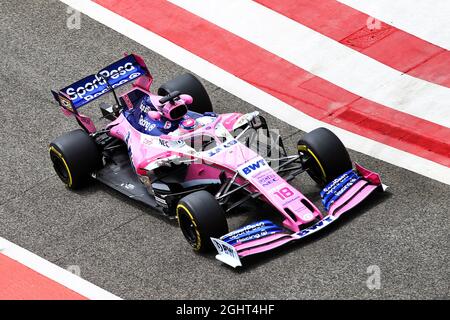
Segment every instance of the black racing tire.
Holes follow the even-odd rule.
[[[305,164],[307,172],[315,182],[322,186],[323,186],[330,182],[338,176],[352,168],[352,163],[348,152],[343,144],[335,134],[326,128],[318,128],[306,134],[298,141],[298,150],[301,156],[306,156],[307,160]]]
[[[178,91],[182,94],[186,94],[190,95],[193,99],[193,103],[188,106],[189,110],[202,114],[206,112],[213,112],[212,104],[209,96],[206,90],[200,81],[196,77],[189,73],[185,73],[163,84],[158,90],[157,95],[164,96],[174,91]]]
[[[50,144],[49,149],[50,156],[54,169],[58,176],[67,187],[71,189],[77,189],[84,185],[89,179],[90,174],[101,166],[101,155],[95,142],[86,132],[80,129],[78,129],[67,133],[57,138]]]
[[[195,251],[204,253],[214,248],[210,237],[218,238],[228,233],[228,226],[224,211],[214,196],[205,190],[201,190],[192,193],[180,199],[176,209],[176,213],[179,225],[186,239]]]

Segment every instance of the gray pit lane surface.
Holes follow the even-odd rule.
[[[51,88],[58,89],[118,59],[124,51],[139,53],[144,57],[155,79],[154,88],[186,70],[83,15],[80,31],[66,28],[66,6],[58,1],[19,1],[5,0],[0,3],[1,48],[0,109],[2,151],[0,155],[0,236],[5,238],[63,267],[78,265],[83,278],[125,299],[284,299],[387,298],[391,299],[449,298],[449,224],[450,187],[351,150],[353,159],[380,173],[390,188],[385,194],[379,194],[333,226],[313,238],[251,261],[245,268],[234,270],[215,260],[214,255],[200,256],[191,251],[176,224],[155,215],[148,209],[97,183],[81,191],[71,192],[65,188],[52,170],[47,151],[48,144],[54,137],[78,127],[73,120],[65,118],[52,101]],[[246,112],[256,109],[247,103],[203,80],[218,112]],[[272,128],[277,128],[287,138],[285,142],[292,153],[301,132],[269,115],[264,114]],[[368,267],[376,265],[381,269],[381,289],[371,291],[366,284]],[[317,189],[306,175],[296,183],[303,193],[318,202]],[[231,217],[231,226],[257,219],[250,215]],[[86,108],[93,114],[99,114],[95,102]]]

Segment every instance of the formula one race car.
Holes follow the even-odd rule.
[[[240,266],[243,257],[270,250],[313,233],[330,224],[382,186],[379,175],[368,170],[357,164],[353,167],[350,157],[341,141],[329,129],[319,128],[304,135],[298,143],[298,154],[287,156],[281,137],[269,130],[265,120],[258,112],[214,114],[210,99],[202,84],[193,75],[185,74],[163,84],[154,95],[150,90],[152,78],[142,58],[134,54],[130,54],[100,71],[52,94],[65,114],[75,118],[81,128],[70,132],[54,140],[49,146],[50,158],[57,174],[68,188],[78,188],[93,178],[134,199],[142,202],[169,218],[177,218],[185,238],[195,251],[204,252],[215,247],[218,252],[217,259],[233,267]],[[229,233],[226,216],[231,212],[247,211],[249,207],[260,211],[265,206],[276,212],[274,219],[258,221]],[[323,188],[320,194],[326,212],[322,212],[289,182],[305,171]],[[91,118],[79,113],[79,109],[108,92],[113,92],[115,105],[101,104],[102,117],[110,121],[102,128],[97,130]],[[118,96],[115,89],[127,83],[133,83],[130,90]]]

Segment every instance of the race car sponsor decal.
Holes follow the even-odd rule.
[[[330,215],[321,220],[317,223],[310,227],[302,230],[295,234],[300,237],[298,239],[302,238],[306,236],[316,232],[320,230],[325,227],[331,223],[336,220],[336,218]]]
[[[271,186],[277,182],[280,181],[280,177],[275,173],[274,172],[270,172],[266,174],[264,174],[262,173],[257,176],[257,181],[261,186],[266,188]]]
[[[145,70],[136,62],[134,56],[130,55],[108,66],[96,74],[88,76],[67,87],[62,89],[61,91],[68,95],[73,104],[76,108],[80,107],[94,99],[102,95],[110,90],[110,88],[115,88],[120,86],[145,74]]]
[[[268,220],[263,220],[265,221],[256,222],[252,224],[247,225],[231,232],[227,233],[227,234],[222,236],[221,239],[225,241],[227,239],[244,232],[256,229],[260,227],[262,227],[269,224],[272,224],[272,222]]]
[[[226,142],[219,146],[208,151],[207,154],[208,157],[212,157],[216,155],[230,147],[238,143],[238,141],[236,140],[231,140],[227,142]]]
[[[145,113],[149,113],[147,112],[152,111],[152,106],[148,105],[146,105],[144,101],[143,101],[140,106],[139,109],[140,107],[141,112]]]
[[[335,202],[346,192],[357,182],[362,179],[355,171],[349,170],[337,178],[328,185],[322,190],[320,194],[322,198],[322,202],[326,210],[328,211],[333,203]]]
[[[261,157],[257,157],[251,161],[239,167],[238,170],[241,175],[245,177],[252,177],[268,167],[267,162]]]
[[[135,185],[134,185],[130,183],[122,183],[119,185],[127,190],[133,190],[135,189]]]
[[[161,205],[165,207],[169,206],[168,205],[166,200],[162,198],[155,195],[154,197],[155,197],[156,202],[157,202]]]
[[[141,127],[143,127],[146,131],[150,131],[153,130],[156,126],[156,124],[151,122],[146,119],[145,119],[143,115],[140,115],[140,117],[138,123]]]
[[[233,267],[242,266],[240,259],[236,250],[233,246],[221,240],[214,238],[211,237],[211,240],[216,249],[218,253],[218,255],[216,255],[216,259],[220,261]]]
[[[180,148],[184,146],[185,146],[185,142],[182,140],[171,140],[159,139],[159,142],[161,146],[168,148]]]
[[[234,244],[238,242],[242,242],[246,238],[250,237],[253,239],[275,233],[282,231],[281,227],[278,226],[271,221],[267,220],[256,222],[240,228],[225,235],[219,238],[222,240],[230,244]]]
[[[334,180],[324,187],[322,191],[321,190],[320,195],[322,198],[327,194],[332,193],[334,189],[338,187],[343,180],[356,173],[352,170],[354,169],[351,169],[349,170],[338,177],[334,179]]]
[[[262,230],[250,235],[237,240],[233,243],[231,244],[235,245],[238,244],[242,244],[248,242],[272,235],[278,233],[282,232],[283,230],[279,228],[271,227],[272,230]]]
[[[246,230],[228,238],[223,240],[231,245],[235,245],[262,238],[276,233],[283,232],[282,228],[272,223],[267,225],[259,227],[255,229]]]
[[[66,98],[61,95],[58,96],[60,103],[63,107],[64,108],[72,112],[74,112],[73,107],[72,109],[72,105],[69,99]]]
[[[362,177],[356,177],[352,178],[339,189],[328,202],[324,202],[325,209],[328,211],[333,203],[335,202],[346,192],[357,182],[362,179],[360,178]]]
[[[170,121],[166,121],[163,128],[166,130],[168,130],[172,127],[172,123]]]
[[[141,135],[141,144],[147,145],[150,146],[154,144],[155,140],[159,140],[160,139],[155,139],[152,137],[147,136],[149,135]]]

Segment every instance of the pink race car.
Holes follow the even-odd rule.
[[[134,199],[142,202],[169,218],[177,218],[184,236],[195,251],[204,252],[215,247],[218,252],[216,259],[234,267],[241,266],[242,258],[270,250],[312,234],[328,225],[366,198],[376,189],[384,189],[379,176],[357,164],[353,167],[350,157],[341,141],[329,129],[319,128],[304,135],[298,143],[298,154],[287,155],[280,136],[268,129],[265,119],[256,112],[219,114],[214,113],[209,96],[200,82],[191,74],[184,74],[162,85],[154,95],[150,90],[152,78],[142,58],[134,54],[130,54],[100,71],[56,92],[52,93],[65,114],[76,119],[81,128],[70,132],[54,140],[49,147],[50,157],[57,175],[70,188],[79,188],[93,178]],[[324,207],[324,214],[289,182],[305,171],[324,189],[320,193]],[[257,221],[229,233],[226,215],[232,212],[250,210],[276,211],[271,220]],[[114,105],[100,104],[103,117],[111,121],[98,130],[90,118],[78,112],[80,108],[108,92],[112,92],[116,101]],[[133,83],[130,90],[118,95],[115,89],[127,83]]]

